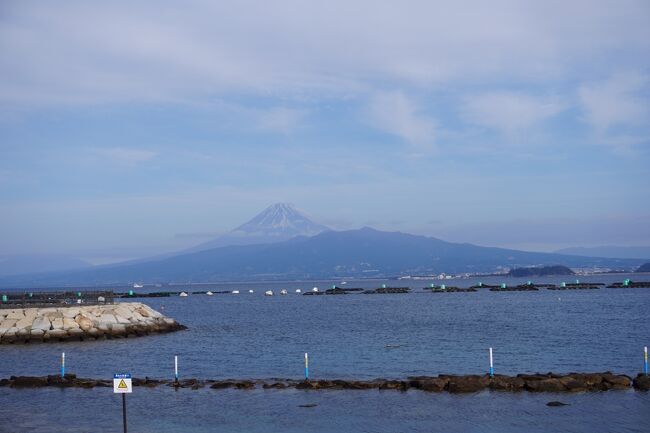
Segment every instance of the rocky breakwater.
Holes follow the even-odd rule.
[[[522,374],[515,376],[496,375],[492,378],[488,375],[449,375],[408,377],[404,379],[344,380],[329,380],[325,379],[304,381],[292,379],[272,379],[266,380],[244,379],[206,380],[191,378],[177,381],[169,379],[133,378],[133,386],[151,388],[159,386],[168,386],[176,388],[186,388],[194,390],[206,387],[217,390],[229,388],[243,390],[260,388],[269,389],[333,390],[382,390],[405,391],[410,389],[429,392],[470,393],[485,391],[523,392],[521,391],[559,393],[596,392],[634,389],[640,391],[650,391],[650,377],[640,374],[633,380],[628,376],[604,371],[604,373],[534,374]],[[70,387],[88,388],[99,387],[110,387],[113,382],[109,379],[78,378],[73,373],[63,376],[12,376],[7,379],[0,379],[0,385],[15,388]]]
[[[0,310],[0,344],[74,340],[78,341],[148,335],[152,333],[169,332],[186,328],[173,319],[166,317],[143,303],[119,303],[117,304],[85,306],[74,306],[39,308],[5,309]]]

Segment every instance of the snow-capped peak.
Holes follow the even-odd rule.
[[[325,226],[314,222],[307,216],[288,203],[278,203],[270,206],[249,221],[233,230],[233,233],[240,233],[238,234],[289,237],[301,235],[306,236],[312,236],[329,229]]]

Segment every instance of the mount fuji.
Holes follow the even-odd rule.
[[[310,237],[329,230],[327,226],[314,222],[305,214],[288,203],[276,203],[267,208],[247,222],[237,227],[231,231],[212,240],[187,249],[182,253],[196,252],[225,246],[263,244],[282,242],[298,236]]]

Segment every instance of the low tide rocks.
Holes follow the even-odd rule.
[[[0,344],[6,344],[26,342],[40,342],[74,340],[92,340],[100,338],[115,338],[146,335],[150,333],[169,332],[185,328],[175,320],[164,316],[143,303],[120,303],[108,305],[80,306],[37,308],[6,309],[0,310]]]
[[[134,378],[132,385],[146,387],[168,386],[178,388],[198,389],[206,387],[217,390],[229,388],[233,389],[248,390],[257,388],[268,389],[333,390],[367,390],[371,389],[405,391],[411,389],[431,392],[472,393],[484,391],[518,392],[522,391],[559,393],[596,392],[633,389],[647,392],[650,388],[650,381],[647,376],[640,374],[633,380],[629,376],[604,372],[605,373],[533,374],[521,374],[514,376],[496,375],[492,378],[488,375],[447,375],[410,377],[402,380],[392,379],[358,380],[305,380],[283,379],[259,380],[249,379],[201,380],[192,378],[179,380],[168,379]],[[72,374],[62,376],[13,376],[7,379],[0,379],[0,385],[14,388],[73,387],[87,388],[112,386],[111,379],[100,379],[78,378]]]

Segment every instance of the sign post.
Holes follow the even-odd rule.
[[[114,374],[113,385],[114,393],[122,394],[122,400],[123,422],[123,429],[124,433],[127,433],[126,405],[126,393],[132,393],[132,381],[131,374]]]

